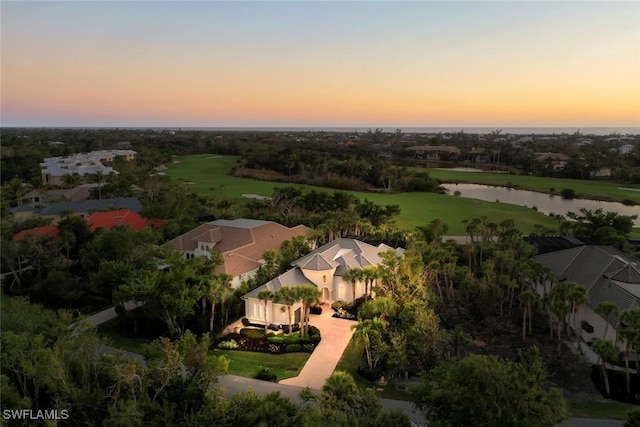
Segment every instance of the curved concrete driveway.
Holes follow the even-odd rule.
[[[357,322],[332,317],[333,311],[330,306],[324,305],[322,315],[310,315],[310,325],[315,326],[320,330],[322,339],[306,363],[298,376],[280,381],[279,384],[289,385],[301,387],[309,387],[313,389],[320,390],[329,376],[333,373],[339,361],[353,334],[351,326]]]

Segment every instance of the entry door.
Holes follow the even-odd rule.
[[[322,296],[323,302],[328,303],[330,303],[330,292],[328,288],[323,288],[322,292]]]

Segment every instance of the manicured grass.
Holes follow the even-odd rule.
[[[224,356],[229,359],[229,374],[252,378],[263,368],[269,368],[269,371],[276,375],[278,381],[289,378],[298,376],[301,370],[310,356],[310,353],[287,353],[278,355],[263,353],[232,350],[216,350],[212,352],[216,356]]]
[[[570,417],[583,418],[606,419],[625,420],[629,411],[639,407],[635,405],[609,400],[602,399],[604,400],[587,400],[573,401],[569,400],[567,403],[569,415]]]
[[[379,396],[384,398],[407,401],[409,400],[409,392],[402,390],[398,390],[393,387],[387,386],[380,391],[380,387],[375,382],[369,381],[361,377],[358,373],[358,366],[363,353],[363,346],[352,339],[349,343],[336,367],[335,371],[344,371],[350,373],[358,386],[364,388],[375,388]]]
[[[504,186],[508,183],[519,186],[519,189],[523,189],[550,193],[551,188],[555,188],[555,192],[559,192],[563,189],[573,189],[580,197],[616,200],[621,201],[627,199],[640,203],[640,185],[610,183],[610,182],[541,177],[522,175],[516,175],[482,172],[471,172],[431,169],[427,171],[431,176],[446,182],[460,182]],[[425,170],[420,168],[411,168],[415,170]]]
[[[531,209],[513,205],[438,194],[417,192],[413,193],[385,194],[357,192],[349,192],[362,200],[367,199],[379,204],[398,204],[402,212],[397,219],[398,227],[411,230],[418,226],[426,224],[435,219],[440,219],[449,225],[449,235],[465,235],[462,221],[485,215],[494,222],[498,223],[506,219],[513,219],[518,227],[525,233],[530,232],[535,224],[541,224],[552,227],[556,225],[555,220]],[[236,164],[238,156],[223,156],[219,158],[211,154],[187,156],[176,158],[180,163],[170,165],[166,174],[174,179],[195,182],[190,188],[197,192],[204,193],[213,187],[223,185],[227,194],[236,197],[246,193],[253,193],[263,195],[271,195],[274,188],[286,186],[286,183],[269,182],[229,176],[224,173]],[[308,186],[297,186],[305,188],[313,188],[326,191],[335,191],[330,189]]]
[[[107,344],[113,347],[135,353],[142,354],[143,350],[143,345],[152,343],[152,339],[123,337],[115,329],[117,319],[113,319],[98,326],[98,334],[107,338],[108,342]]]

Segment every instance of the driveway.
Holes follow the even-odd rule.
[[[351,327],[357,321],[353,321],[331,317],[334,312],[328,304],[324,304],[322,315],[310,315],[310,325],[317,327],[320,330],[322,339],[306,363],[298,376],[280,381],[279,384],[296,386],[301,387],[309,387],[313,389],[320,390],[329,376],[333,373],[339,361],[353,334]]]

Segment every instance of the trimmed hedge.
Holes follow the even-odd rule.
[[[287,346],[286,344],[285,350],[287,353],[294,352],[301,352],[303,348],[304,347],[300,344],[288,344]]]
[[[258,372],[254,378],[257,379],[267,381],[276,382],[277,380],[277,376],[268,370],[268,368],[263,368]]]
[[[240,330],[240,335],[241,335],[246,338],[256,340],[264,340],[266,336],[264,329],[246,328],[244,328]]]

